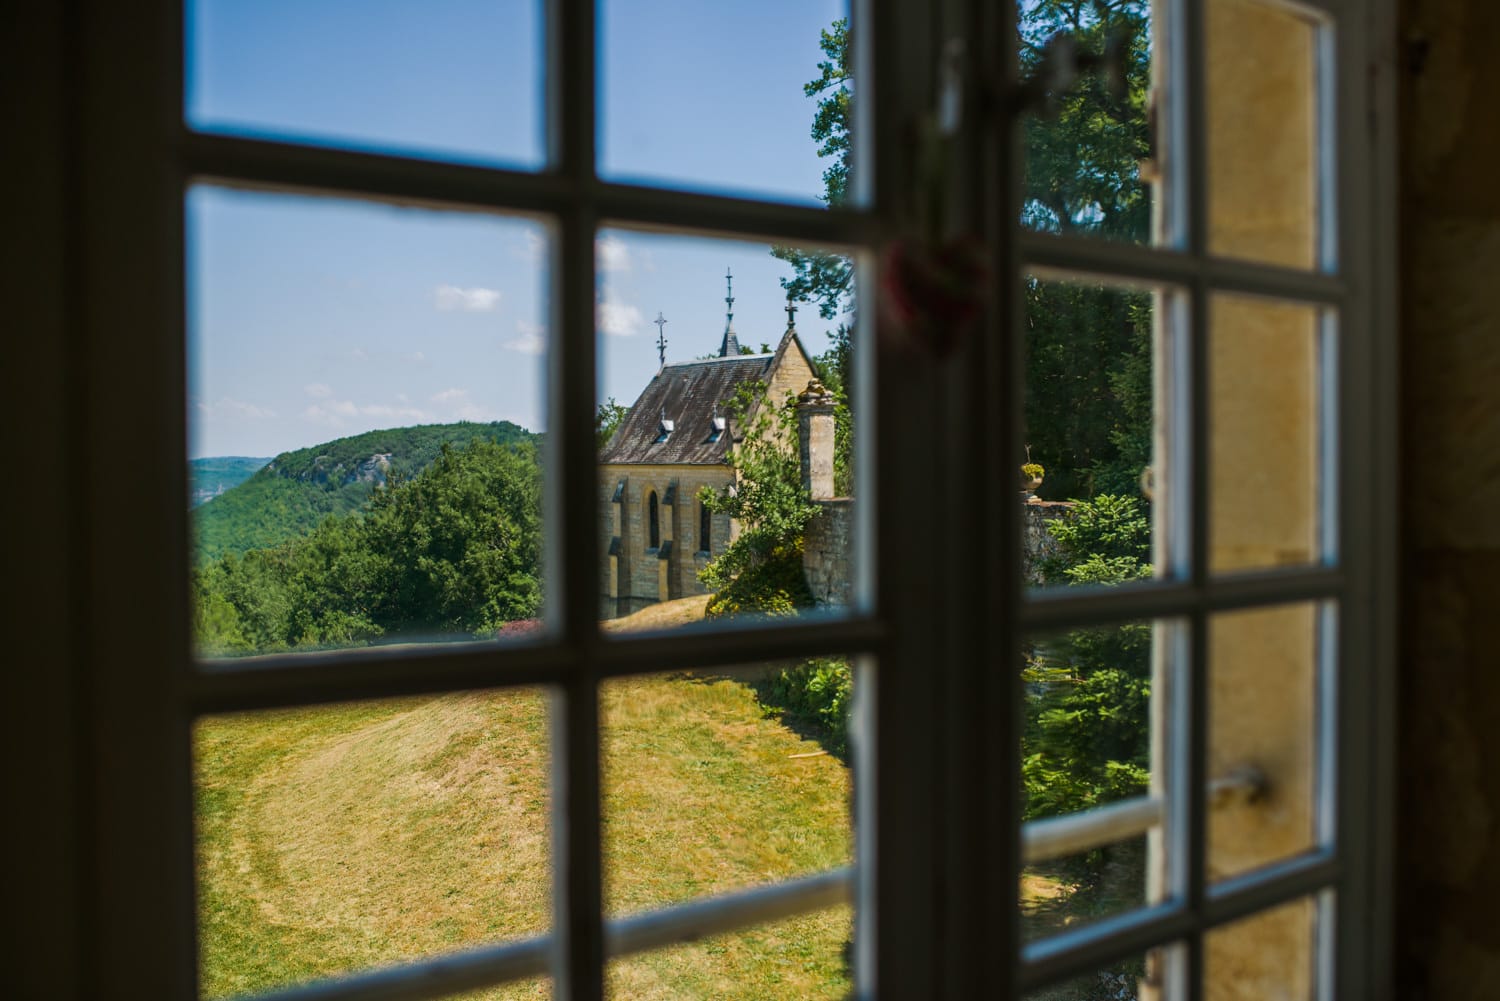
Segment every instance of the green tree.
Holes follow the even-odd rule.
[[[1028,115],[1023,123],[1025,159],[1023,222],[1032,228],[1071,233],[1088,233],[1138,242],[1147,238],[1150,222],[1150,199],[1139,175],[1139,164],[1151,157],[1147,105],[1150,84],[1148,19],[1150,10],[1148,0],[1036,0],[1023,6],[1019,26],[1021,71],[1026,77],[1036,74],[1048,42],[1059,33],[1068,33],[1079,51],[1102,56],[1110,39],[1122,40],[1123,87],[1116,91],[1106,73],[1082,73],[1066,93],[1050,95],[1052,102],[1047,114]]]
[[[742,432],[727,461],[736,474],[734,484],[717,491],[704,487],[698,499],[715,513],[725,513],[740,522],[740,535],[700,571],[700,579],[716,592],[706,609],[709,615],[755,612],[784,615],[813,603],[802,572],[803,530],[818,510],[803,486],[798,456],[794,447],[798,435],[794,400],[772,401],[763,382],[743,385],[727,407],[731,420]]]
[[[596,411],[595,426],[597,448],[601,450],[608,445],[614,434],[629,412],[629,408],[617,403],[614,397],[610,397],[605,401],[599,404]]]
[[[194,575],[195,617],[199,648],[210,655],[356,645],[395,635],[426,635],[458,632],[491,636],[507,622],[534,617],[541,603],[540,473],[534,444],[504,445],[476,438],[462,449],[443,444],[435,461],[412,478],[394,471],[384,487],[376,489],[364,510],[324,519],[308,536],[273,547],[229,555],[201,566]]]
[[[1145,791],[1149,775],[1149,710],[1151,627],[1140,622],[1075,630],[1040,642],[1031,652],[1024,673],[1027,696],[1027,724],[1023,733],[1022,769],[1029,817],[1042,817],[1077,811]],[[1149,522],[1136,498],[1105,495],[1076,505],[1070,517],[1053,523],[1058,552],[1043,562],[1043,573],[1054,580],[1072,585],[1111,585],[1150,577]]]
[[[852,163],[850,137],[850,116],[853,82],[850,66],[850,40],[848,20],[842,17],[820,34],[820,45],[825,57],[818,65],[819,76],[804,85],[804,94],[818,98],[810,134],[818,146],[818,155],[832,161],[823,173],[824,201],[831,206],[842,204],[847,197]],[[822,319],[831,320],[852,307],[854,270],[851,261],[844,255],[786,247],[775,247],[772,255],[792,265],[793,277],[781,283],[797,301],[816,303]]]

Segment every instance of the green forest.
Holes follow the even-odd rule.
[[[272,460],[268,458],[231,456],[196,458],[189,461],[189,477],[190,507],[196,507],[213,499],[232,489],[251,477]]]
[[[461,447],[476,439],[508,444],[533,441],[538,437],[509,421],[490,423],[463,422],[372,431],[281,454],[270,460],[258,460],[254,475],[194,511],[193,523],[195,549],[199,562],[281,544],[310,533],[326,517],[356,512],[368,501],[377,486],[393,476],[413,475],[435,461],[445,443]],[[225,463],[222,459],[201,459],[196,464]]]
[[[476,432],[463,445],[437,440],[435,458],[409,477],[394,461],[382,482],[364,485],[365,506],[323,516],[306,534],[276,513],[254,527],[277,526],[286,542],[203,560],[193,576],[195,627],[200,654],[227,655],[366,644],[393,637],[492,636],[508,623],[537,616],[541,600],[541,477],[537,445],[523,431],[507,444]],[[271,483],[284,482],[271,497],[304,497],[294,489],[332,494],[349,504],[348,462],[360,450],[347,447],[289,453],[292,468],[309,478],[278,478],[270,467],[263,473]],[[323,481],[340,485],[325,491],[313,476],[335,465],[324,456],[344,456],[347,465]],[[417,428],[416,442],[425,449],[436,429]],[[379,432],[381,445],[401,440],[396,432]]]

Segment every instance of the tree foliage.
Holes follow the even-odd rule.
[[[278,455],[247,480],[194,510],[193,527],[199,563],[228,554],[272,547],[309,534],[330,515],[344,515],[361,509],[388,475],[414,475],[435,460],[445,443],[461,447],[473,439],[508,443],[535,441],[538,437],[511,422],[486,423],[462,422],[371,431]]]
[[[803,531],[818,510],[804,488],[796,445],[798,429],[794,400],[772,401],[763,382],[742,385],[727,408],[738,438],[728,460],[736,475],[733,484],[717,491],[704,487],[698,499],[712,511],[726,514],[740,522],[740,535],[700,571],[700,580],[716,592],[707,609],[710,615],[744,612],[787,614],[812,603],[802,570]]]
[[[1081,52],[1102,55],[1111,36],[1123,39],[1123,92],[1116,93],[1105,73],[1082,73],[1065,93],[1052,94],[1049,114],[1027,116],[1023,123],[1025,158],[1023,222],[1033,228],[1077,234],[1085,233],[1138,242],[1146,238],[1150,224],[1150,202],[1138,165],[1152,156],[1147,111],[1150,82],[1148,21],[1150,9],[1148,0],[1036,0],[1022,9],[1019,60],[1023,75],[1036,74],[1046,45],[1058,33],[1067,33]]]
[[[595,424],[596,444],[598,449],[602,450],[608,445],[614,434],[628,414],[630,408],[620,404],[612,396],[605,401],[599,404],[596,410]]]
[[[810,132],[818,147],[818,156],[832,160],[823,172],[824,202],[835,207],[847,199],[852,164],[850,127],[853,84],[850,61],[850,39],[848,18],[840,18],[820,34],[820,45],[825,57],[817,65],[819,75],[804,85],[805,96],[818,98]],[[852,307],[853,263],[843,255],[819,251],[807,251],[789,247],[775,247],[772,255],[792,265],[793,277],[782,281],[783,287],[798,301],[817,303],[821,318],[831,320]]]
[[[1149,717],[1151,626],[1142,622],[1079,629],[1041,641],[1031,652],[1023,674],[1026,684],[1027,722],[1023,735],[1022,769],[1028,818],[1074,812],[1145,791],[1149,775]],[[1149,522],[1135,498],[1104,495],[1076,505],[1070,518],[1054,522],[1053,535],[1059,551],[1042,563],[1045,575],[1072,585],[1110,585],[1149,577]]]
[[[444,444],[434,462],[410,479],[396,472],[361,511],[323,519],[307,537],[206,562],[194,574],[196,628],[201,650],[212,655],[365,644],[384,637],[453,634],[492,635],[507,622],[535,616],[541,602],[541,477],[534,444],[503,445],[476,438],[463,449]]]

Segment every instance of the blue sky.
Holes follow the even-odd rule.
[[[436,421],[508,419],[537,430],[543,428],[542,353],[548,343],[543,269],[548,229],[544,220],[394,208],[358,202],[199,188],[188,196],[191,455],[268,455],[375,428]],[[200,0],[189,5],[187,120],[198,128],[528,168],[541,162],[540,12],[534,2],[453,0],[397,3],[386,0]],[[844,4],[827,2],[677,3],[648,2],[601,4],[601,172],[609,177],[814,202],[825,166],[807,132],[815,106],[801,86],[816,74],[818,32],[843,13]],[[655,316],[665,314],[669,361],[716,349],[724,327],[725,268],[735,272],[735,325],[743,343],[775,342],[786,322],[779,279],[789,271],[761,245],[608,229],[599,236],[600,395],[628,404],[657,368]],[[811,351],[822,350],[827,323],[804,305],[798,324]]]

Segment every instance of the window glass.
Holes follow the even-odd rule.
[[[1163,986],[1169,982],[1169,964],[1180,962],[1181,946],[1169,945],[1137,955],[1086,974],[1080,975],[1026,994],[1023,1001],[1134,1001],[1147,998],[1161,998],[1165,1001],[1176,1001],[1176,991],[1163,991]]]
[[[777,0],[756,4],[684,4],[651,0],[607,0],[599,5],[599,143],[601,175],[611,179],[769,197],[797,202],[838,204],[846,199],[849,161],[850,100],[854,89],[848,55],[848,6],[846,0]]]
[[[1321,747],[1327,742],[1323,674],[1331,669],[1331,611],[1314,604],[1293,604],[1213,615],[1209,629],[1209,766],[1211,779],[1219,783],[1222,791],[1211,789],[1207,833],[1208,879],[1223,880],[1310,850],[1319,842],[1322,809],[1333,793],[1322,781]]]
[[[371,0],[190,0],[186,5],[186,120],[196,129],[366,150],[538,168],[543,161],[542,124],[541,4],[533,0],[433,0],[419,4]]]
[[[1213,253],[1293,267],[1311,268],[1318,264],[1323,239],[1321,175],[1325,168],[1320,142],[1321,84],[1330,69],[1321,58],[1319,25],[1290,4],[1260,0],[1212,0],[1204,4],[1208,109],[1207,176],[1209,247]]]
[[[547,700],[539,690],[507,690],[205,717],[193,731],[200,967],[204,995],[213,998],[264,990],[380,965],[545,933],[551,925]],[[493,999],[546,996],[545,985],[533,982],[482,995]]]
[[[206,657],[362,646],[415,639],[518,637],[533,631],[542,616],[542,469],[545,230],[526,220],[397,209],[353,202],[197,188],[189,196],[188,404],[190,467],[200,472],[191,510],[195,649]]]
[[[1204,940],[1204,997],[1213,1001],[1248,1001],[1275,997],[1284,1001],[1318,1001],[1329,996],[1323,989],[1321,941],[1328,931],[1323,915],[1325,910],[1316,899],[1309,896],[1209,931]]]
[[[600,382],[597,422],[599,443],[600,617],[609,620],[635,615],[684,622],[735,616],[843,614],[854,602],[858,402],[855,394],[856,329],[851,258],[835,253],[736,241],[689,238],[612,229],[601,232],[595,245],[599,282],[596,321]],[[816,260],[826,264],[827,282],[806,301],[797,300],[796,263]]]
[[[1153,4],[1148,0],[1123,0],[1104,5],[1078,0],[1018,3],[1021,72],[1028,83],[1028,112],[1022,120],[1024,161],[1021,225],[1037,231],[1142,243],[1153,240],[1154,209],[1164,178],[1154,130],[1165,123],[1153,108]]]
[[[1079,278],[1059,279],[1032,275],[1024,282],[1025,400],[1025,452],[1019,460],[1018,479],[1023,501],[1023,578],[1030,588],[1051,588],[1119,584],[1174,575],[1175,564],[1184,561],[1183,517],[1173,535],[1170,513],[1184,511],[1185,487],[1178,460],[1185,423],[1180,398],[1184,387],[1176,369],[1183,353],[1176,347],[1183,327],[1177,296],[1169,291],[1134,288]]]
[[[615,679],[601,686],[601,747],[605,912],[620,916],[839,868],[852,862],[850,711],[860,669],[848,657],[824,657],[747,667],[707,669]],[[796,996],[847,993],[851,986],[844,953],[851,938],[849,908],[838,908],[801,917],[784,928],[738,933],[711,947],[685,947],[617,963],[611,975],[619,997],[660,979],[669,996],[693,995],[688,985],[719,983],[710,996],[756,997],[785,991]]]
[[[849,997],[852,980],[850,969],[853,923],[849,907],[840,907],[659,950],[610,961],[606,974],[606,995],[621,1000],[646,998],[681,999],[713,998],[719,1001],[756,1001],[777,996],[811,1001],[839,1001]]]
[[[1327,390],[1332,341],[1322,311],[1309,305],[1217,293],[1210,301],[1209,330],[1211,481],[1209,515],[1209,566],[1213,572],[1241,571],[1320,562],[1328,515],[1325,508],[1330,452],[1325,435],[1331,404]]]
[[[1164,875],[1154,871],[1162,866],[1168,795],[1163,745],[1170,722],[1162,695],[1180,669],[1180,627],[1175,622],[1127,622],[1033,636],[1027,644],[1022,670],[1024,713],[1021,746],[1023,812],[1026,822],[1020,892],[1023,939],[1039,938],[1159,901]]]

